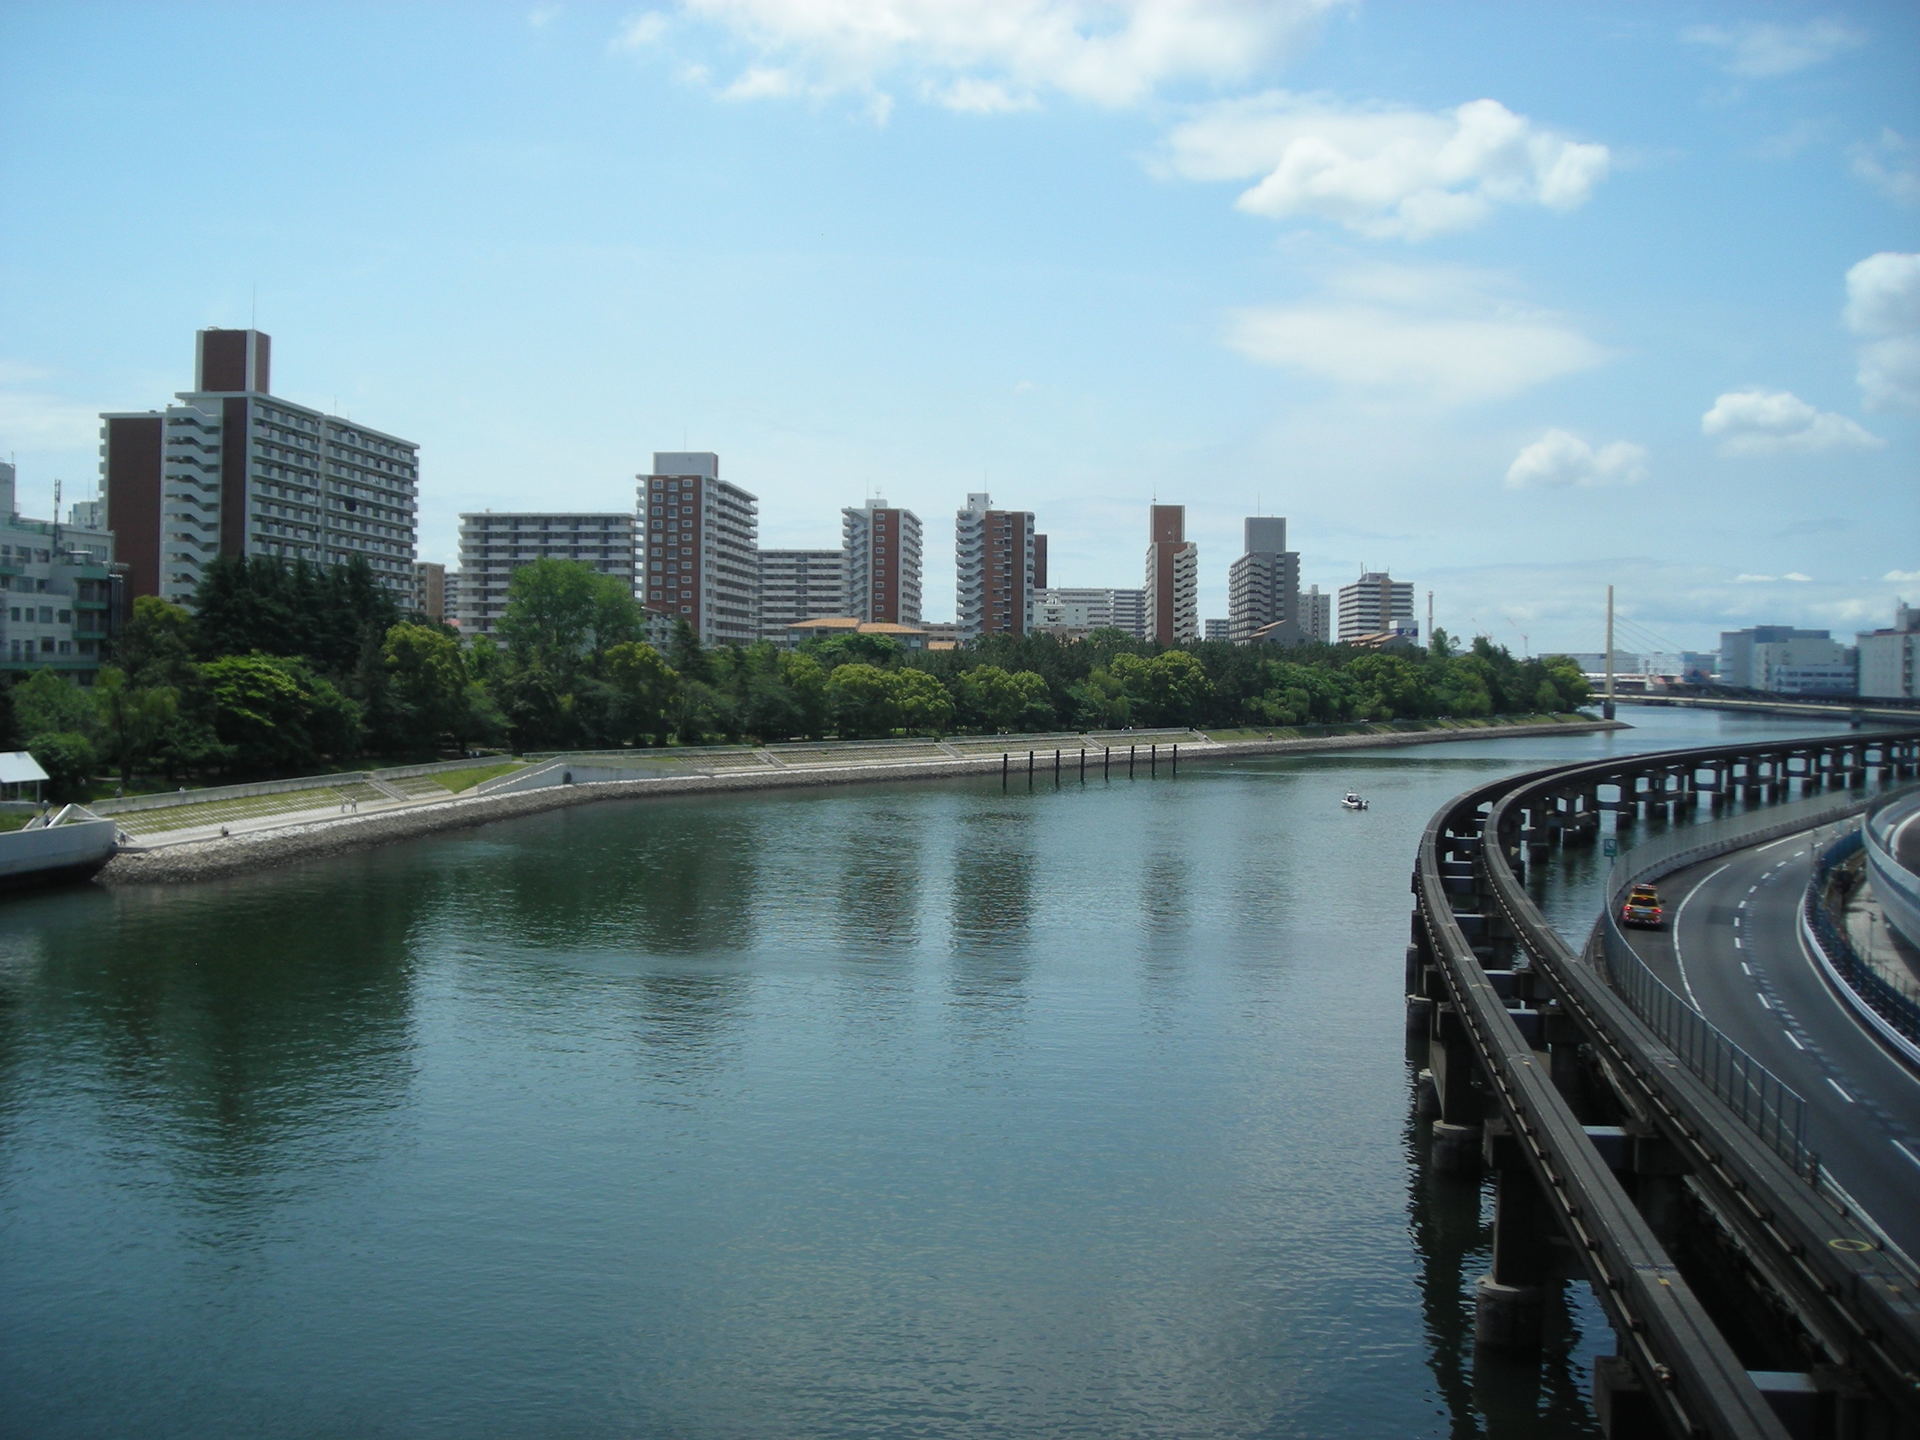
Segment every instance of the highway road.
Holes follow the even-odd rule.
[[[1814,847],[1839,836],[1840,829],[1828,827],[1723,856],[1669,876],[1661,883],[1666,929],[1627,931],[1643,958],[1720,1029],[1806,1100],[1808,1138],[1830,1177],[1853,1197],[1907,1254],[1920,1259],[1920,1078],[1888,1053],[1832,991],[1802,938],[1796,912],[1810,876]]]

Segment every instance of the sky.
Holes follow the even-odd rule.
[[[194,331],[252,324],[274,336],[274,392],[420,444],[420,558],[455,564],[461,511],[627,509],[655,450],[714,450],[724,477],[758,496],[762,548],[837,547],[840,509],[878,495],[924,521],[926,619],[953,616],[953,516],[974,490],[1037,516],[1056,585],[1140,586],[1151,502],[1183,504],[1200,560],[1202,616],[1221,616],[1246,515],[1284,515],[1305,583],[1331,591],[1371,569],[1414,583],[1421,618],[1528,653],[1600,649],[1610,585],[1625,649],[1714,649],[1720,631],[1771,623],[1853,632],[1890,624],[1897,599],[1920,603],[1920,5],[1881,3],[1553,3],[1513,0],[708,0],[648,4],[73,3],[0,5],[0,452],[18,463],[21,512],[37,517],[98,487],[98,414],[160,407],[191,386]]]

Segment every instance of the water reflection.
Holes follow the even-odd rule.
[[[1596,752],[1596,742],[1526,742],[1289,761],[1001,794],[997,781],[584,807],[220,887],[76,894],[0,908],[0,1382],[11,1426],[35,1436],[240,1433],[552,1434],[1053,1436],[1583,1434],[1585,1341],[1569,1332],[1538,1376],[1501,1374],[1469,1353],[1470,1282],[1485,1263],[1478,1194],[1431,1185],[1404,1117],[1399,990],[1413,840],[1435,808],[1483,775]],[[1345,816],[1336,798],[1362,769],[1373,811]]]
[[[328,1182],[308,1162],[322,1148],[342,1164],[364,1163],[393,1143],[389,1119],[406,1105],[413,1072],[408,898],[377,886],[364,887],[344,906],[337,895],[285,875],[265,884],[208,886],[187,897],[156,888],[48,899],[8,918],[41,918],[39,959],[31,971],[8,970],[9,1003],[0,1012],[10,1072],[32,1060],[66,1069],[73,1125],[93,1129],[127,1161],[165,1168],[188,1204],[181,1221],[200,1244],[229,1249],[256,1241],[271,1226],[274,1213]],[[9,1083],[8,1104],[22,1101]]]

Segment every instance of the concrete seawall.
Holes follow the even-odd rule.
[[[1000,773],[1002,757],[989,757],[903,763],[758,770],[717,775],[593,782],[489,796],[463,796],[370,815],[347,815],[168,846],[121,852],[98,874],[99,882],[110,884],[167,884],[242,875],[303,860],[600,801],[932,779]],[[1579,734],[1628,727],[1618,721],[1574,722],[1182,746],[1178,762],[1187,765],[1272,754],[1305,754],[1533,735]],[[1051,772],[1051,749],[1035,752],[1036,775]],[[1077,778],[1079,751],[1062,751],[1063,775],[1070,762]],[[1024,749],[1010,773],[1024,775]],[[1144,763],[1144,746],[1135,766]]]

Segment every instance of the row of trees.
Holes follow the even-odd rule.
[[[210,567],[193,611],[142,596],[95,686],[83,690],[44,670],[15,685],[1,719],[58,780],[114,766],[126,782],[139,770],[174,778],[300,772],[370,754],[397,760],[480,746],[535,750],[749,740],[1178,725],[1272,727],[1357,720],[1569,710],[1588,700],[1587,686],[1569,660],[1520,660],[1482,638],[1463,650],[1438,631],[1427,651],[1369,653],[1322,645],[1281,650],[1210,642],[1169,650],[1106,630],[1074,643],[1043,636],[987,636],[951,652],[910,652],[891,639],[850,634],[787,650],[769,645],[703,647],[683,623],[663,650],[645,642],[646,617],[623,584],[574,562],[543,559],[514,572],[497,645],[463,644],[450,628],[403,614],[362,563],[330,569],[226,558]]]

